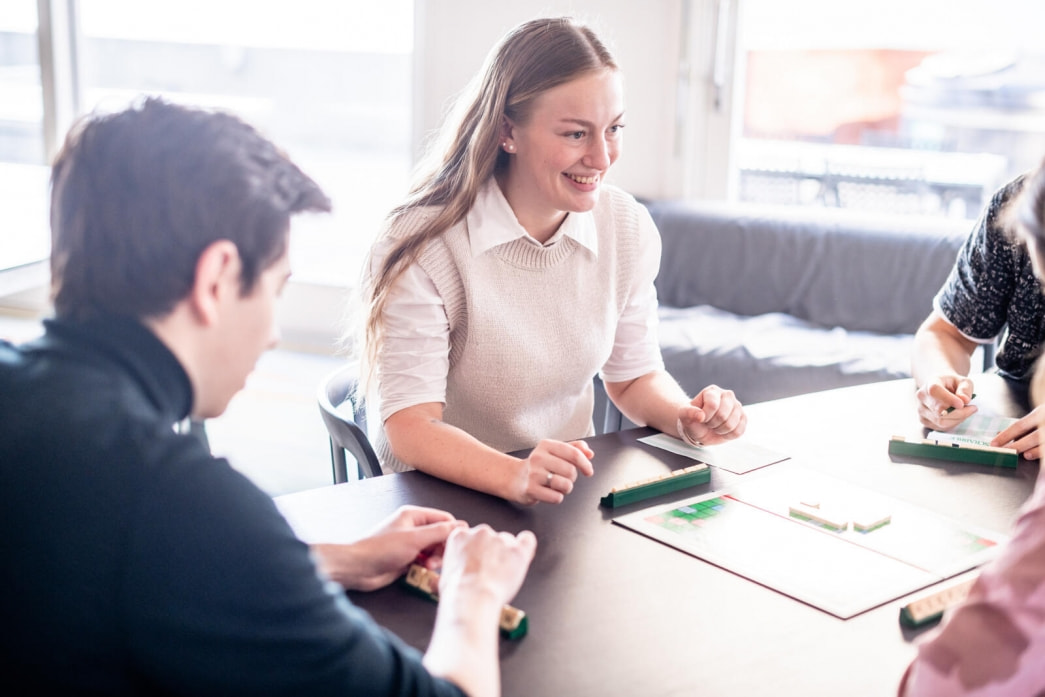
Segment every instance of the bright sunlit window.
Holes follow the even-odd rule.
[[[36,1],[32,0],[5,0],[3,10],[0,14],[0,207],[3,217],[0,227],[0,270],[10,269],[45,259],[50,253],[46,217],[47,169],[45,165],[40,63],[38,58]],[[17,290],[0,284],[4,291]]]
[[[231,110],[257,126],[287,152],[333,199],[334,215],[297,218],[291,251],[296,279],[338,285],[355,284],[361,259],[386,213],[405,192],[410,166],[410,114],[413,2],[409,0],[187,0],[174,3],[142,3],[135,0],[93,0],[79,3],[82,111],[119,109],[142,94],[159,94],[173,101]]]

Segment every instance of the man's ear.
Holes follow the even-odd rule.
[[[205,326],[213,326],[219,322],[223,301],[239,296],[241,281],[240,275],[242,267],[238,249],[234,243],[228,240],[218,240],[206,247],[197,259],[195,278],[188,299],[195,315]]]

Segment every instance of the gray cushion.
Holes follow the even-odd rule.
[[[888,335],[820,326],[782,313],[770,313],[754,317],[746,317],[708,306],[689,308],[660,307],[660,342],[666,370],[676,378],[687,393],[693,395],[711,383],[734,391],[742,403],[752,403],[803,393],[876,381],[908,377],[913,336],[909,335]]]
[[[657,286],[661,306],[683,307],[709,305],[741,315],[785,313],[824,327],[842,327],[888,334],[913,333],[931,310],[931,300],[945,279],[972,224],[968,220],[888,217],[847,210],[694,202],[660,201],[646,203],[661,233],[664,246]]]

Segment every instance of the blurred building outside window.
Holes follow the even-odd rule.
[[[732,161],[734,197],[742,201],[833,206],[894,213],[976,217],[992,192],[1011,178],[1038,165],[1045,153],[1045,46],[1039,38],[1045,17],[1045,5],[1037,0],[916,0],[851,0],[842,4],[831,0],[740,0],[738,39],[738,86],[742,115]]]

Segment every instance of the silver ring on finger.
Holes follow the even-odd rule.
[[[543,484],[547,487],[551,488],[551,483],[554,476],[554,474],[553,473],[549,471],[546,476],[545,483]]]

